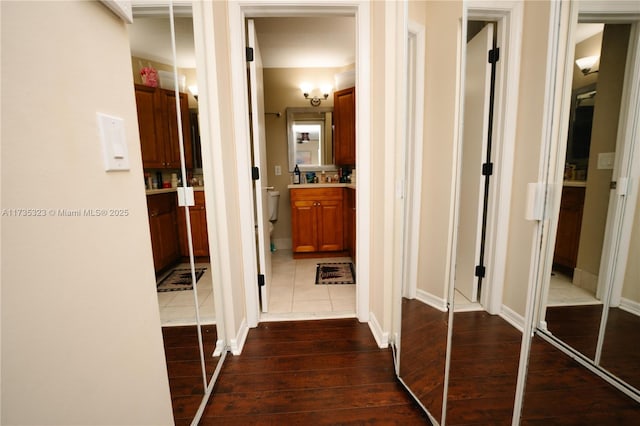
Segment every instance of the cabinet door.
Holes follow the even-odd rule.
[[[343,200],[324,200],[317,203],[316,208],[318,211],[318,251],[338,251],[343,250],[344,246],[343,220],[344,216]]]
[[[334,139],[335,161],[335,165],[356,165],[356,148],[355,141],[356,137],[355,100],[355,88],[350,88],[334,92]]]
[[[175,92],[167,90],[161,90],[161,95],[164,111],[164,119],[167,131],[167,137],[164,147],[166,163],[166,167],[176,169],[181,167],[176,104],[175,97]],[[193,168],[192,146],[187,94],[180,93],[180,103],[186,168]]]
[[[351,257],[355,262],[356,238],[356,210],[355,189],[349,188],[345,188],[345,219],[344,224],[345,246]]]
[[[554,265],[566,268],[566,272],[572,274],[576,265],[578,252],[584,204],[585,188],[575,187],[564,187],[562,193],[561,202],[554,255]]]
[[[313,252],[318,251],[317,240],[318,230],[317,221],[317,211],[315,206],[317,202],[308,200],[292,200],[292,240],[294,252]]]
[[[161,112],[156,89],[139,85],[135,85],[135,94],[142,156],[143,168],[164,168],[164,145],[161,119]]]

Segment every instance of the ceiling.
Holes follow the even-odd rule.
[[[355,17],[304,17],[270,18],[256,18],[256,32],[264,68],[307,68],[342,67],[355,63]],[[129,28],[132,55],[168,64],[173,63],[170,33],[170,23],[167,16],[136,16]],[[181,68],[196,68],[192,20],[187,17],[175,17],[177,66]]]
[[[601,23],[578,23],[577,27],[576,32],[575,40],[576,44],[581,42],[603,31],[605,25]]]

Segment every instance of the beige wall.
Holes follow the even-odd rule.
[[[630,25],[606,25],[604,32],[602,44],[602,52],[593,120],[584,209],[576,268],[597,276],[599,272],[608,207],[610,191],[609,187],[612,177],[612,170],[598,169],[597,164],[599,153],[615,152],[626,59]]]
[[[45,209],[46,217],[2,217],[2,424],[137,424],[160,425],[173,423],[157,302],[143,180],[128,39],[126,25],[99,2],[2,2],[2,209],[34,208]],[[105,173],[96,122],[96,111],[123,117],[131,163],[131,171]],[[50,214],[48,209],[121,208],[129,211],[127,217],[60,217]]]
[[[409,5],[409,18],[425,25],[426,31],[424,140],[423,157],[422,209],[418,273],[418,288],[439,298],[446,299],[449,274],[448,260],[451,248],[449,239],[452,223],[450,207],[453,195],[454,153],[453,148],[456,142],[456,73],[458,68],[459,24],[462,14],[462,2],[434,1],[425,2],[411,1]]]
[[[535,223],[525,220],[526,194],[527,184],[538,181],[540,151],[543,138],[543,120],[546,64],[547,46],[548,41],[546,36],[549,19],[549,1],[524,2],[524,15],[519,95],[514,162],[514,169],[505,278],[503,294],[503,305],[524,317],[525,311],[528,279],[530,270]]]
[[[317,86],[325,82],[333,85],[334,75],[343,70],[338,68],[322,68],[314,69],[292,68],[265,68],[263,71],[265,112],[270,113],[281,112],[281,117],[271,114],[266,114],[265,119],[268,169],[267,174],[268,183],[280,192],[278,221],[274,224],[273,240],[279,240],[276,248],[290,248],[291,232],[291,219],[289,189],[287,187],[291,182],[291,175],[288,168],[288,151],[286,107],[310,107],[309,101],[303,97],[299,87],[302,82],[309,82]],[[328,99],[322,101],[321,107],[333,107],[333,98],[331,94]],[[281,166],[282,173],[279,177],[275,175],[275,165]]]

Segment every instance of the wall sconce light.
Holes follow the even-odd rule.
[[[576,60],[576,64],[583,74],[585,76],[589,74],[595,73],[600,70],[591,70],[599,59],[600,55],[595,55],[593,56],[584,57]]]
[[[192,85],[188,87],[188,89],[189,91],[196,100],[198,99],[198,86],[196,85]]]
[[[310,96],[310,92],[313,90],[313,86],[307,83],[303,83],[300,87],[303,94],[304,98],[310,100],[310,104],[315,107],[320,106],[322,100],[327,100],[331,91],[332,87],[328,85],[321,87],[323,99],[317,96]]]

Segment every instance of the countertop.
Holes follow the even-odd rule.
[[[163,188],[159,189],[156,189],[146,190],[146,195],[153,195],[165,193],[177,192],[177,188]],[[196,186],[198,187],[193,187],[194,191],[203,191],[205,187],[201,186]]]
[[[566,187],[586,187],[586,181],[570,180],[564,180],[563,182],[563,186]]]
[[[317,188],[341,187],[356,189],[356,184],[348,183],[315,183],[311,184],[307,183],[308,184],[289,184],[287,188],[292,189]]]

